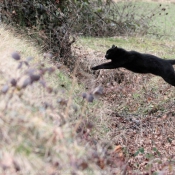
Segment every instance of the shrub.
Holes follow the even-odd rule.
[[[70,34],[69,27],[66,22],[67,21],[66,12],[66,8],[69,2],[64,0],[60,1],[50,0],[52,1],[44,0],[43,1],[37,0],[13,0],[15,1],[7,0],[3,0],[3,3],[1,3],[1,7],[2,15],[1,17],[3,22],[10,24],[17,27],[21,31],[27,32],[28,35],[36,39],[38,43],[44,46],[44,50],[50,51],[54,52],[55,58],[63,62],[64,64],[69,65],[71,60],[67,60],[67,58],[70,58],[71,52],[71,45],[74,40],[71,43],[70,38]]]
[[[157,18],[158,15],[167,15],[166,8],[163,8],[161,4],[159,5],[148,5],[146,9],[143,5],[137,2],[129,1],[122,1],[115,3],[111,1],[107,1],[95,0],[91,1],[87,0],[81,0],[76,2],[72,1],[69,5],[71,8],[71,12],[72,16],[70,16],[69,21],[74,21],[73,30],[76,34],[77,33],[81,34],[85,36],[95,36],[100,37],[105,36],[128,35],[142,34],[141,35],[150,33],[150,29],[152,33],[157,32],[155,27],[152,22]]]

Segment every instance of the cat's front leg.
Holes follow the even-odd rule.
[[[104,69],[113,69],[118,68],[118,66],[112,62],[107,62],[109,63],[104,63],[102,64],[91,68],[91,70],[95,70]]]

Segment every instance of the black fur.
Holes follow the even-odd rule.
[[[150,54],[144,54],[134,51],[127,51],[121,48],[119,48],[113,45],[106,53],[105,58],[111,60],[111,62],[105,63],[91,68],[92,70],[105,69],[113,69],[122,67],[127,69],[136,73],[151,73],[155,75],[160,76],[168,83],[174,86],[175,86],[175,73],[172,65],[174,65],[175,64],[175,60],[165,60]]]

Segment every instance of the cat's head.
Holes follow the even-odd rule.
[[[111,59],[112,60],[117,58],[118,57],[122,56],[123,52],[123,49],[116,47],[118,46],[112,45],[112,47],[108,50],[107,51],[105,57],[107,59]]]

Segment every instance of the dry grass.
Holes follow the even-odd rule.
[[[46,73],[42,80],[45,80],[46,86],[44,89],[39,82],[30,84],[25,88],[21,88],[27,76],[26,70],[36,69],[38,73],[46,68],[53,67],[52,61],[44,60],[42,55],[38,48],[28,40],[23,37],[21,37],[11,30],[5,30],[2,25],[0,28],[1,41],[0,46],[0,70],[1,80],[0,85],[2,89],[0,99],[0,139],[1,137],[0,146],[0,174],[40,175],[74,174],[101,174],[103,168],[107,161],[109,152],[107,148],[109,144],[102,144],[103,139],[107,142],[104,132],[106,125],[102,123],[105,119],[104,112],[100,110],[99,105],[95,101],[91,104],[82,99],[81,93],[85,91],[83,86],[78,85],[75,78],[71,79],[57,68],[53,74]],[[11,52],[18,51],[24,61],[27,56],[32,56],[35,58],[30,63],[30,68],[24,67],[17,69],[19,62],[11,58]],[[12,78],[16,79],[20,78],[15,87],[11,86],[10,82]],[[95,118],[97,113],[100,118]],[[108,166],[105,171],[109,171]],[[103,125],[103,129],[99,128]]]

